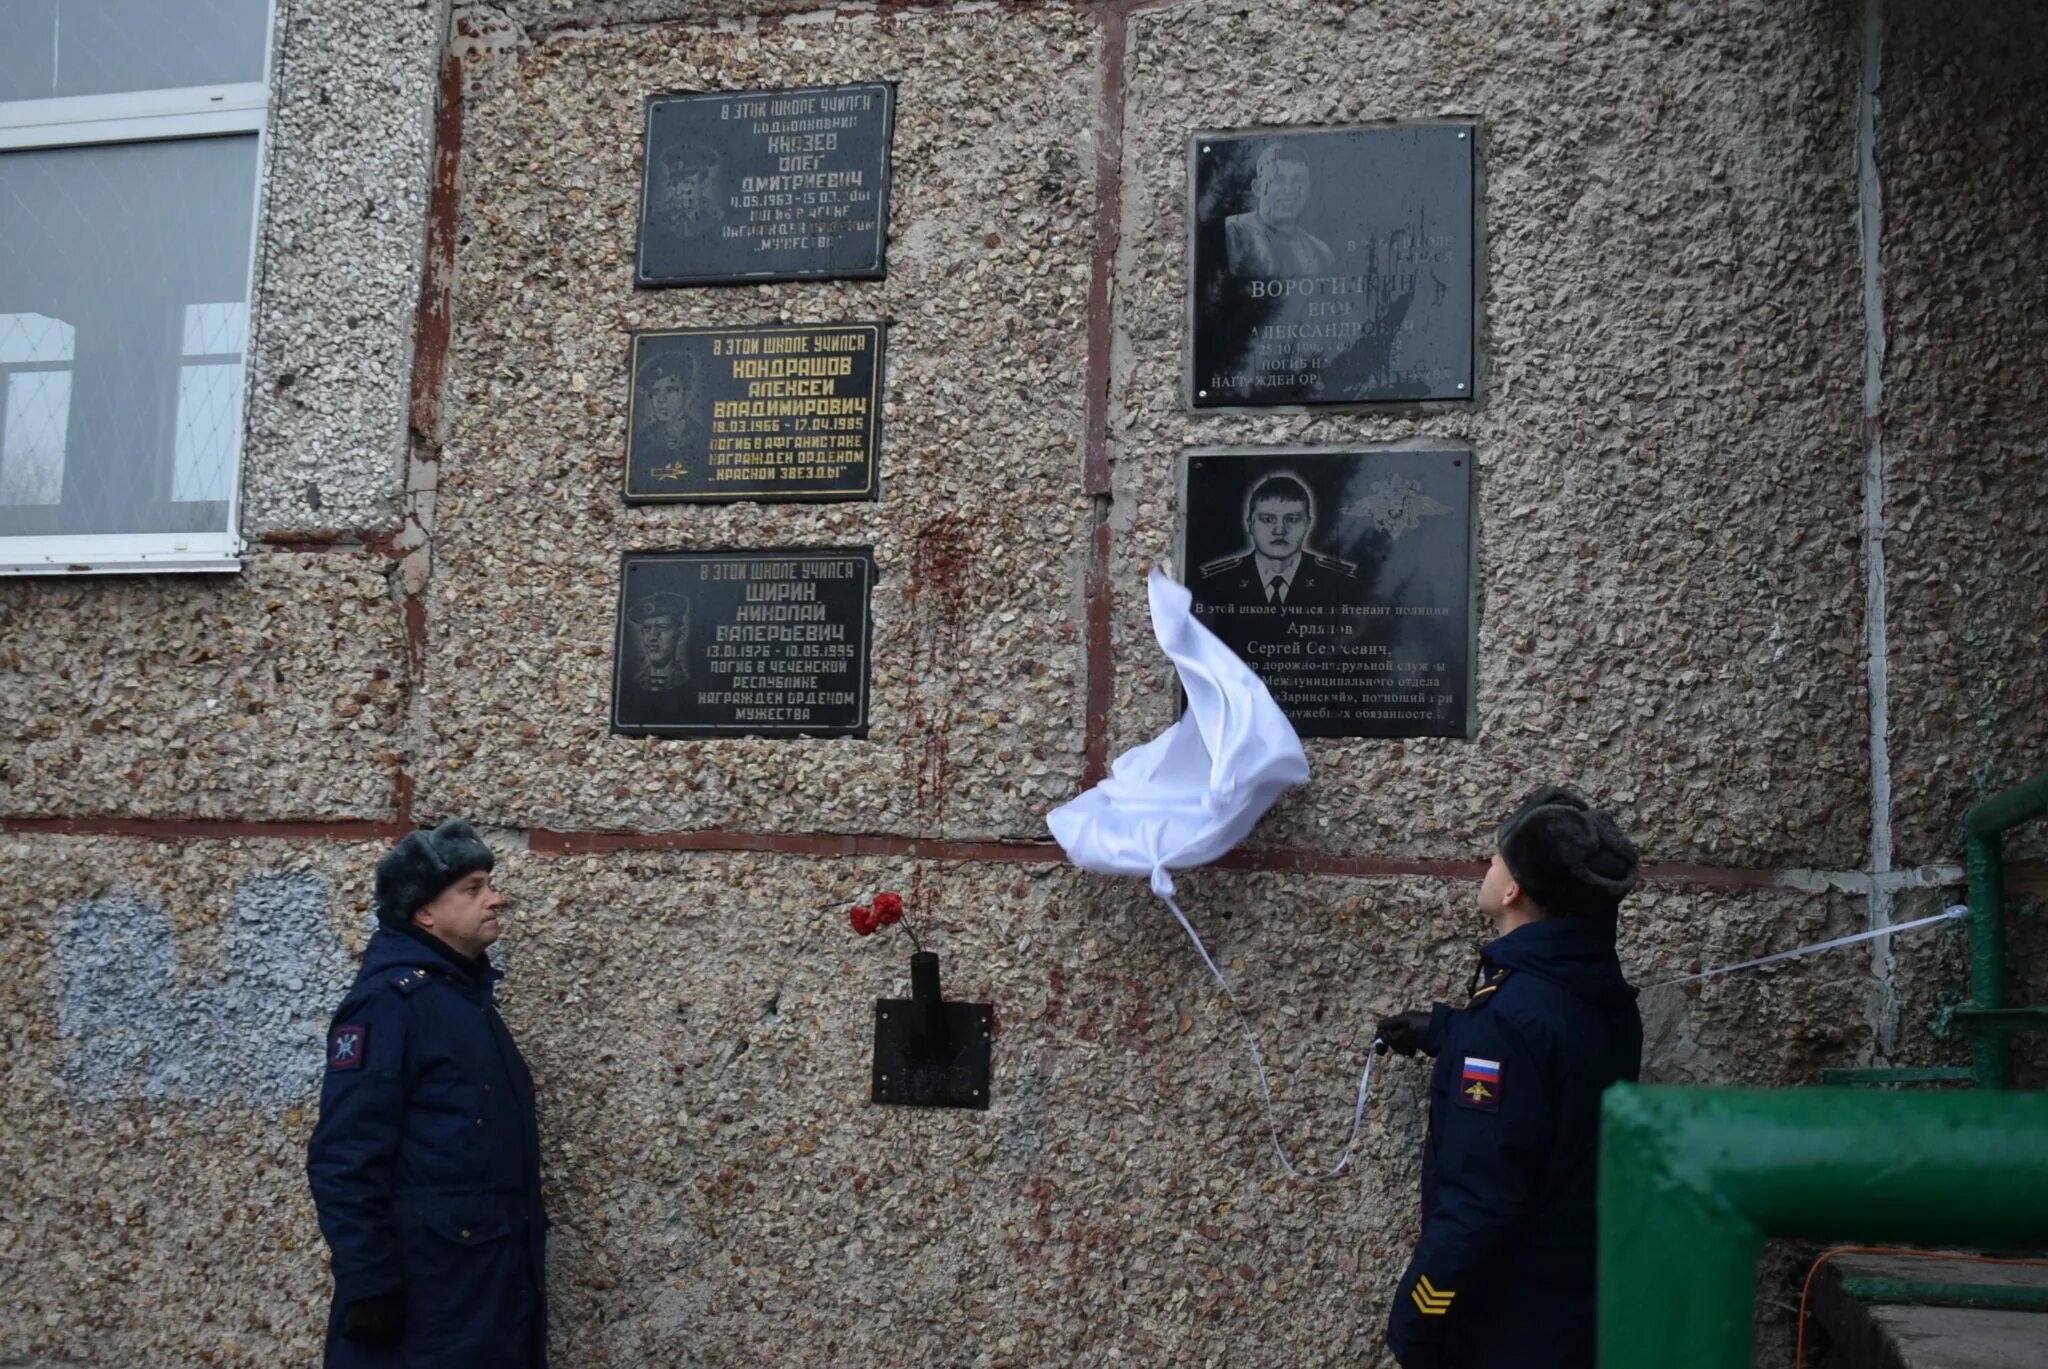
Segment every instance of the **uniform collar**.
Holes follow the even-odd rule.
[[[471,957],[465,956],[415,924],[409,922],[394,928],[436,954],[437,961],[452,969],[461,981],[475,987],[487,987],[502,976],[502,972],[493,967],[485,956]]]

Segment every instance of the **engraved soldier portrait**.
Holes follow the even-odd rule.
[[[1306,158],[1279,142],[1270,142],[1258,154],[1250,193],[1251,207],[1225,219],[1226,260],[1230,273],[1238,277],[1284,277],[1314,275],[1331,271],[1335,258],[1331,246],[1301,225],[1310,201],[1312,174]]]
[[[658,591],[637,600],[626,610],[625,621],[630,648],[629,676],[636,689],[663,694],[684,687],[690,679],[685,654],[689,628],[689,599],[677,594]]]
[[[720,154],[714,148],[699,142],[679,141],[662,150],[656,162],[652,196],[653,218],[670,232],[686,240],[717,236],[722,224],[724,187]]]
[[[1306,482],[1290,472],[1276,470],[1253,482],[1245,496],[1243,522],[1249,545],[1234,554],[1199,564],[1192,587],[1198,604],[1327,608],[1356,601],[1362,586],[1357,565],[1318,551],[1309,544],[1317,522],[1314,496]]]
[[[632,416],[632,440],[636,455],[648,466],[683,462],[694,455],[703,388],[703,362],[687,338],[661,341],[642,339],[635,369]]]

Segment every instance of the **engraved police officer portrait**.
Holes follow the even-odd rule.
[[[1320,552],[1309,544],[1316,525],[1316,501],[1308,483],[1290,471],[1274,471],[1253,482],[1244,499],[1243,527],[1249,544],[1232,554],[1200,564],[1194,591],[1198,607],[1230,605],[1242,608],[1327,608],[1354,601],[1361,587],[1357,565]]]
[[[681,595],[657,591],[638,600],[626,612],[626,628],[632,650],[630,676],[634,685],[641,690],[660,693],[682,689],[690,679],[685,656],[689,625],[689,601]]]
[[[1270,142],[1259,153],[1250,190],[1250,207],[1225,220],[1226,261],[1230,272],[1240,278],[1312,275],[1329,271],[1335,259],[1331,246],[1303,226],[1301,220],[1310,203],[1312,176],[1307,159],[1278,142]]]

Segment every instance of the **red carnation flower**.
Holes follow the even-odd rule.
[[[874,911],[864,905],[857,905],[849,910],[849,920],[856,933],[864,937],[873,934],[878,928],[880,924]]]
[[[876,896],[873,905],[873,918],[879,926],[895,925],[903,920],[903,901],[899,895],[893,892],[885,892]]]

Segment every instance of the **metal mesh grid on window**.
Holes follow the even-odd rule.
[[[226,531],[241,444],[248,260],[257,142],[253,134],[0,153],[0,511],[0,535]]]

